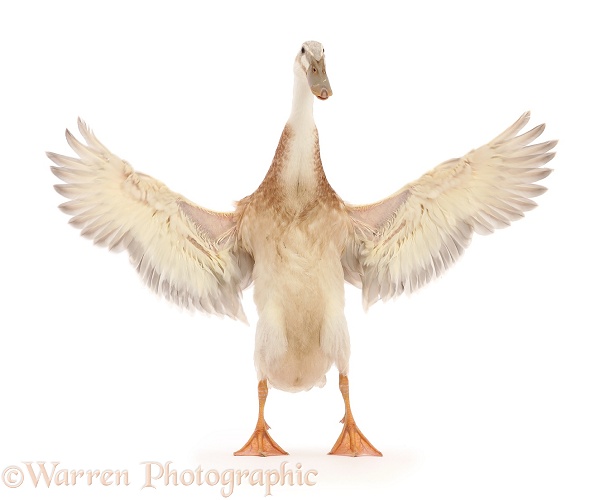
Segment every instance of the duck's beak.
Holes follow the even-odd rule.
[[[321,60],[312,62],[308,69],[307,74],[308,83],[313,94],[320,100],[325,100],[332,95],[332,91],[326,72],[324,61],[323,59]]]

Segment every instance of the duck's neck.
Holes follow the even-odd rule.
[[[318,135],[313,116],[313,96],[304,75],[295,74],[294,90],[291,113],[283,133],[272,165],[269,174],[278,180],[282,191],[294,198],[311,197],[324,176],[319,154]]]
[[[314,97],[311,91],[304,75],[296,74],[295,71],[294,87],[291,114],[288,120],[288,125],[298,134],[304,133],[316,129],[313,115],[313,105]]]

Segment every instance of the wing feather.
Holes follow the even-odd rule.
[[[50,152],[48,156],[57,166],[51,167],[53,173],[66,184],[55,185],[56,192],[70,199],[59,206],[62,211],[71,216],[70,223],[81,229],[82,235],[112,250],[127,250],[132,264],[148,287],[179,305],[237,319],[246,320],[241,304],[241,291],[251,282],[252,258],[240,248],[235,235],[236,222],[233,213],[214,212],[198,206],[168,189],[165,185],[149,176],[137,172],[126,162],[111,153],[94,135],[81,119],[77,126],[86,143],[79,142],[68,130],[66,140],[78,157],[74,158]]]
[[[545,125],[539,125],[524,133],[519,134],[530,118],[528,111],[492,141],[460,158],[445,162],[384,200],[371,205],[359,206],[348,205],[354,225],[354,238],[348,245],[343,263],[349,283],[361,285],[363,290],[363,305],[367,308],[375,302],[415,291],[437,277],[458,260],[471,241],[473,233],[490,234],[496,229],[506,227],[537,205],[531,198],[542,195],[547,189],[534,183],[550,175],[552,170],[542,167],[556,155],[552,150],[558,142],[553,140],[537,144],[530,144],[544,132]]]

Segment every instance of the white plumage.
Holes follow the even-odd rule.
[[[79,158],[72,158],[48,152],[48,157],[59,166],[52,168],[53,173],[67,183],[54,186],[58,192],[71,200],[60,205],[61,210],[72,216],[70,223],[82,229],[81,234],[98,244],[117,251],[127,249],[132,262],[147,285],[170,300],[180,305],[244,320],[245,316],[240,301],[241,292],[251,281],[252,260],[235,245],[233,214],[208,211],[193,204],[151,177],[137,172],[126,162],[114,155],[99,142],[80,119],[78,125],[87,145],[80,144],[70,132],[66,132],[67,141]]]
[[[379,203],[359,206],[343,202],[328,183],[320,160],[318,135],[313,118],[313,96],[326,100],[332,93],[326,72],[323,47],[317,42],[305,42],[296,57],[294,67],[295,80],[292,110],[266,178],[255,192],[238,202],[235,212],[215,212],[196,205],[149,176],[141,174],[102,145],[80,119],[78,127],[87,144],[81,144],[67,130],[66,137],[78,159],[50,153],[53,173],[66,183],[55,187],[68,201],[59,206],[86,237],[113,250],[127,250],[141,277],[154,291],[183,306],[244,320],[240,292],[253,281],[259,319],[256,331],[255,361],[259,382],[260,413],[254,434],[237,455],[262,455],[286,453],[269,436],[263,414],[268,384],[291,392],[323,385],[331,365],[336,364],[346,408],[343,430],[331,453],[347,455],[381,455],[356,427],[349,404],[349,338],[344,313],[344,280],[362,288],[365,309],[375,302],[414,291],[440,275],[458,259],[471,240],[473,233],[487,234],[519,218],[536,204],[530,199],[546,191],[535,183],[551,172],[542,166],[552,159],[556,141],[531,144],[544,130],[543,124],[518,136],[529,120],[528,112],[492,141],[458,159],[448,160]]]
[[[527,112],[505,131],[490,142],[460,158],[447,161],[422,176],[419,180],[407,185],[395,194],[376,204],[367,206],[349,206],[356,228],[355,236],[346,254],[352,283],[362,285],[364,306],[368,307],[381,298],[385,300],[405,292],[411,293],[438,276],[458,259],[470,242],[473,232],[488,234],[522,217],[524,212],[537,206],[531,199],[547,190],[533,183],[547,177],[552,170],[540,168],[556,154],[550,151],[556,144],[555,140],[529,146],[543,131],[546,126],[540,125],[521,135],[516,135],[528,122],[531,114]]]

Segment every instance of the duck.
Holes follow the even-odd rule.
[[[288,454],[272,438],[263,414],[269,388],[296,393],[323,386],[333,364],[338,371],[340,392],[344,403],[343,429],[329,454],[344,456],[382,456],[360,430],[351,411],[349,392],[350,337],[344,311],[345,283],[361,288],[364,309],[377,302],[413,293],[440,276],[460,258],[475,234],[489,234],[512,223],[537,205],[532,199],[547,190],[536,183],[552,172],[543,166],[553,158],[556,141],[534,142],[545,131],[544,123],[521,133],[531,118],[528,111],[494,139],[458,158],[445,161],[384,199],[371,204],[358,205],[345,202],[328,183],[320,156],[319,136],[314,119],[314,100],[327,101],[333,94],[326,68],[324,46],[318,41],[303,42],[293,63],[294,83],[291,110],[269,168],[257,190],[236,202],[234,212],[221,212],[207,209],[170,190],[165,184],[139,171],[105,147],[81,118],[77,121],[83,143],[66,129],[66,139],[76,156],[48,153],[53,173],[63,182],[54,187],[67,200],[59,206],[83,236],[114,251],[124,251],[148,288],[183,307],[247,322],[242,305],[242,292],[251,285],[258,316],[255,332],[254,363],[257,377],[258,413],[255,430],[235,456],[269,456]]]

